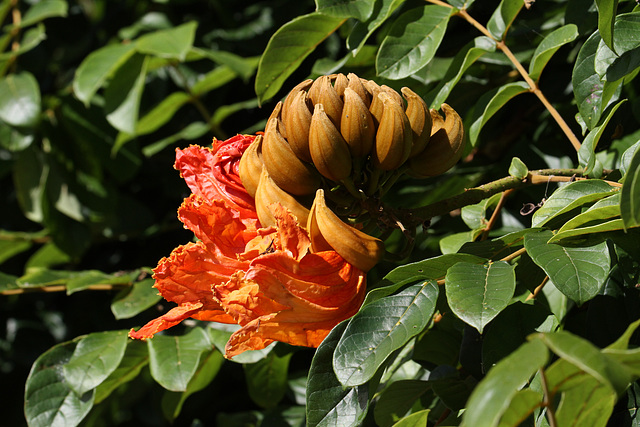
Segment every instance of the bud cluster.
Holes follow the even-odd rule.
[[[347,75],[339,74],[302,82],[291,91],[283,102],[278,103],[267,122],[263,136],[257,138],[243,156],[240,166],[240,176],[247,191],[255,198],[257,214],[263,226],[275,225],[275,220],[269,206],[276,201],[288,208],[310,232],[313,251],[333,249],[354,265],[366,271],[378,262],[384,251],[381,241],[345,223],[340,217],[360,227],[369,217],[370,199],[379,199],[400,174],[406,173],[414,177],[422,178],[443,174],[458,161],[463,150],[463,129],[461,117],[449,105],[443,104],[444,118],[435,110],[429,108],[419,96],[408,88],[401,88],[402,96],[390,87],[360,78],[352,73]],[[325,194],[333,208],[327,206]]]

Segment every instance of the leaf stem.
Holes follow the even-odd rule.
[[[503,52],[512,63],[525,81],[530,87],[530,92],[534,94],[542,103],[557,123],[576,151],[578,151],[581,145],[578,139],[562,117],[555,108],[551,104],[539,88],[536,82],[532,80],[524,67],[507,46],[503,40],[498,40],[489,32],[487,28],[474,19],[465,9],[460,9],[455,14],[461,17],[485,36],[491,39],[496,43],[496,47]],[[430,3],[454,9],[454,7],[440,0],[426,0]]]
[[[495,224],[502,208],[504,205],[507,196],[512,193],[515,189],[510,189],[503,192],[502,193],[499,201],[492,214],[492,215],[483,231],[482,235],[481,240],[487,240],[489,233]]]
[[[539,370],[541,380],[541,384],[544,394],[543,403],[546,408],[546,414],[548,422],[550,427],[557,427],[553,405],[549,391],[546,376],[543,369]]]
[[[50,285],[52,286],[33,287],[17,288],[0,291],[0,295],[17,295],[35,292],[44,292],[48,293],[55,292],[62,292],[67,290],[66,285]],[[127,284],[95,284],[86,286],[81,290],[109,291],[112,290],[117,290],[132,286],[132,282]]]

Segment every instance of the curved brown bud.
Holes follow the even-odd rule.
[[[299,158],[307,162],[312,161],[309,149],[309,129],[311,122],[312,114],[308,107],[307,94],[303,91],[299,91],[287,109],[287,113],[283,118],[285,125],[288,130],[287,139],[291,148]]]
[[[334,84],[334,90],[335,88],[337,94],[341,97],[343,97],[344,93],[344,89],[349,86],[349,81],[345,75],[340,73],[336,75],[336,78]]]
[[[431,133],[432,121],[428,106],[421,97],[407,87],[403,87],[401,91],[407,101],[407,105],[406,114],[411,125],[413,141],[410,157],[424,150],[429,141]]]
[[[404,102],[401,96],[397,91],[390,87],[386,85],[383,85],[379,87],[392,98],[392,100],[404,109]]]
[[[351,153],[353,157],[366,157],[371,151],[375,135],[375,128],[372,116],[360,95],[347,86],[344,93],[344,105],[340,125],[340,131],[349,147]]]
[[[282,108],[282,116],[287,115],[289,107],[295,98],[298,92],[304,91],[305,92],[311,87],[314,81],[311,79],[307,79],[294,87],[289,93],[285,99]]]
[[[305,163],[297,157],[287,142],[280,133],[278,129],[278,121],[275,119],[270,119],[265,130],[262,146],[262,155],[264,164],[267,171],[275,183],[284,190],[292,194],[298,195],[313,194],[320,184],[320,178],[310,165]]]
[[[359,230],[345,223],[327,207],[324,196],[324,190],[318,189],[308,218],[307,227],[310,235],[312,252],[318,252],[332,248],[350,264],[366,272],[375,266],[382,258],[384,254],[384,245],[382,241]]]
[[[336,127],[339,126],[343,105],[343,103],[332,84],[329,76],[320,76],[313,84],[309,91],[308,95],[314,105],[322,104],[327,115]]]
[[[445,172],[458,162],[464,149],[464,130],[462,120],[456,111],[447,104],[442,104],[442,109],[446,115],[446,119],[443,120],[441,116],[436,112],[437,116],[432,113],[435,132],[431,136],[429,143],[423,151],[411,159],[409,163],[411,174],[415,176],[424,178],[439,175]]]
[[[375,166],[383,170],[394,170],[401,166],[408,158],[410,153],[413,140],[411,127],[408,119],[402,107],[395,102],[389,95],[384,92],[380,92],[377,97],[384,103],[384,111],[377,132],[373,158]]]
[[[378,95],[383,92],[381,88],[374,82],[370,81],[365,81],[365,87],[372,93],[371,97],[372,99],[369,108],[370,111],[374,120],[374,124],[377,126],[381,121],[384,110],[384,105]]]
[[[263,162],[261,158],[262,135],[258,135],[245,151],[243,154],[239,163],[239,174],[242,184],[250,195],[255,198],[256,189],[257,189],[263,167]]]
[[[325,112],[322,104],[316,104],[312,118],[309,134],[309,146],[311,155],[313,162],[320,174],[333,181],[341,181],[350,175],[352,166],[352,161],[348,145],[340,133],[329,118]]]
[[[357,75],[353,73],[349,73],[347,77],[348,79],[348,87],[354,91],[362,100],[366,107],[369,108],[371,101],[371,95],[364,86],[361,79]]]
[[[302,226],[306,225],[308,221],[309,209],[299,202],[296,198],[279,187],[270,177],[265,167],[261,174],[255,197],[256,212],[260,222],[263,227],[276,226],[276,220],[270,207],[274,203],[279,203],[290,211],[297,219]]]

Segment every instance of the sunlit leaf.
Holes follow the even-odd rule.
[[[178,132],[146,146],[142,151],[146,157],[150,157],[167,147],[179,141],[190,140],[194,140],[201,137],[209,131],[210,131],[210,127],[205,122],[193,122]]]
[[[514,267],[504,261],[500,261],[483,265],[460,262],[454,265],[448,270],[445,280],[445,287],[448,302],[454,314],[467,323],[482,333],[485,326],[507,306],[515,291],[515,276]]]
[[[276,351],[272,351],[264,358],[253,364],[244,364],[245,377],[249,395],[253,401],[263,408],[275,408],[285,395],[288,388],[287,377],[289,362],[293,353],[288,353],[281,356]]]
[[[535,263],[543,269],[561,292],[580,305],[591,299],[598,293],[609,273],[610,257],[606,242],[591,246],[567,247],[547,242],[554,234],[550,231],[542,231],[535,233],[525,235],[525,248]]]
[[[347,322],[346,320],[335,327],[323,341],[316,351],[309,370],[306,397],[306,404],[307,426],[312,427],[320,426],[325,427],[339,425],[347,427],[361,425],[367,412],[369,399],[369,391],[367,386],[345,387],[339,382],[333,369],[333,356],[337,345],[346,328]]]
[[[180,392],[186,391],[189,382],[198,368],[202,353],[212,347],[207,335],[202,328],[195,328],[185,335],[178,336],[157,335],[148,341],[151,375],[158,383],[168,390]]]
[[[76,346],[69,362],[63,366],[64,377],[67,384],[77,395],[81,395],[95,388],[105,380],[118,366],[124,354],[127,341],[127,331],[110,331],[106,332],[95,332],[81,339]]]
[[[164,30],[160,30],[141,36],[135,43],[135,47],[138,52],[152,55],[164,58],[176,59],[183,62],[187,54],[193,46],[197,24],[196,22],[189,22],[182,25],[172,28]]]
[[[21,28],[37,23],[47,18],[54,17],[63,17],[67,16],[67,10],[68,6],[66,1],[62,0],[46,0],[35,3],[27,10],[19,24]]]
[[[506,410],[500,420],[499,427],[515,427],[520,426],[523,420],[533,413],[534,409],[540,406],[543,397],[541,393],[528,388],[518,391],[513,397],[508,408]]]
[[[413,413],[403,418],[393,425],[393,427],[410,427],[422,425],[427,425],[428,419],[429,414],[431,410],[429,409],[423,409],[423,410]]]
[[[428,5],[409,10],[395,20],[388,34],[381,44],[376,60],[376,69],[378,76],[395,80],[407,77],[424,67],[433,57],[443,38],[452,10],[446,7],[433,5]]]
[[[511,99],[518,95],[526,92],[530,89],[527,83],[523,82],[512,82],[490,91],[486,92],[478,101],[474,107],[472,116],[470,120],[469,133],[469,140],[472,145],[476,145],[481,129],[491,117]]]
[[[0,80],[0,119],[9,125],[21,127],[31,127],[36,125],[39,120],[41,106],[40,105],[41,99],[39,86],[34,76],[28,72],[22,72],[17,74],[11,74]]]
[[[375,0],[315,0],[317,12],[323,14],[340,18],[354,18],[360,21],[364,21],[369,18],[374,8]]]
[[[373,10],[373,12],[366,22],[357,21],[351,30],[347,39],[347,48],[351,50],[353,55],[357,55],[364,45],[367,40],[375,31],[379,27],[386,21],[389,17],[405,0],[379,0],[375,2],[376,7]]]
[[[580,166],[584,167],[584,174],[589,176],[593,172],[595,164],[595,149],[607,125],[619,107],[626,100],[622,100],[615,105],[609,112],[603,122],[591,130],[583,142],[578,152],[578,157]]]
[[[245,80],[250,78],[255,72],[258,64],[259,58],[255,57],[247,58],[242,57],[230,52],[219,50],[192,48],[191,51],[210,59],[221,66],[232,71],[235,74]]]
[[[513,157],[509,169],[509,175],[521,179],[527,178],[529,172],[527,166],[517,157]]]
[[[533,340],[523,345],[492,368],[474,390],[469,399],[466,410],[463,415],[462,427],[489,426],[497,426],[500,419],[510,406],[512,400],[522,386],[526,384],[536,371],[541,367],[545,365],[548,359],[548,351],[545,345],[539,340]]]
[[[560,47],[576,39],[579,35],[577,26],[573,24],[569,24],[556,29],[548,34],[540,43],[536,48],[529,66],[529,76],[534,80],[538,79],[547,63]]]
[[[5,60],[16,57],[30,51],[39,45],[42,41],[46,39],[45,28],[43,24],[38,24],[37,26],[26,31],[22,38],[19,48],[14,50],[8,51],[0,54],[0,61]],[[2,44],[0,41],[0,47]]]
[[[131,288],[123,291],[111,304],[111,310],[116,319],[123,319],[130,318],[140,313],[154,305],[162,298],[156,289],[152,287],[155,279],[147,279],[134,283]]]
[[[106,81],[110,77],[135,53],[132,44],[118,44],[116,45],[109,45],[94,51],[86,57],[77,69],[73,83],[74,95],[87,106],[97,91]]]
[[[296,18],[284,25],[274,33],[264,51],[259,64],[255,84],[255,91],[260,102],[267,100],[274,96],[280,89],[285,80],[297,69],[305,58],[323,41],[343,24],[343,19],[328,16],[316,13],[311,13]]]
[[[585,375],[580,384],[562,392],[562,398],[558,407],[555,412],[556,418],[556,422],[560,425],[604,427],[608,425],[608,421],[613,411],[617,396],[615,392],[602,384],[594,378]]]
[[[90,391],[80,396],[76,395],[67,385],[63,373],[63,367],[72,356],[75,342],[65,342],[51,348],[39,356],[33,365],[26,381],[25,390],[25,415],[28,425],[34,427],[66,427],[78,425],[91,409],[94,402],[94,392]]]
[[[105,106],[106,118],[112,126],[119,130],[130,134],[134,133],[138,119],[140,103],[144,86],[147,69],[148,58],[141,55],[135,55],[129,59],[126,64],[119,68],[109,83],[109,85],[105,91]]]
[[[502,40],[514,20],[520,11],[524,4],[524,2],[520,0],[502,0],[487,23],[487,28],[492,35],[498,40]]]
[[[625,229],[631,227],[640,225],[640,150],[636,150],[627,171],[621,192],[620,209],[623,222]]]
[[[532,221],[532,227],[538,227],[544,225],[552,219],[585,204],[594,202],[603,198],[611,195],[615,188],[600,180],[580,180],[561,187],[548,197],[543,206],[533,214]]]
[[[128,340],[125,351],[120,363],[116,369],[95,389],[95,404],[99,403],[111,394],[114,390],[138,376],[142,368],[148,364],[149,358],[147,346],[144,342],[137,340]]]
[[[598,30],[603,40],[610,49],[614,50],[614,25],[618,3],[618,0],[596,0],[596,4],[598,9]]]
[[[405,344],[409,339],[422,331],[429,322],[434,311],[439,290],[434,281],[418,283],[395,294],[378,300],[366,306],[351,319],[342,338],[336,348],[334,356],[334,367],[337,377],[344,386],[353,386],[363,384],[372,378],[374,374],[391,353]]]

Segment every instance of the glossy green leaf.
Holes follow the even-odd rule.
[[[94,51],[85,58],[76,71],[73,86],[74,93],[78,99],[88,106],[91,100],[100,87],[122,66],[123,66],[135,52],[132,44],[117,44],[115,45],[109,45]]]
[[[376,60],[376,71],[378,76],[394,80],[401,79],[412,75],[431,61],[444,36],[449,19],[453,10],[444,6],[428,5],[412,9],[404,13],[395,20],[386,37],[381,44]]]
[[[37,26],[26,31],[23,36],[18,49],[13,50],[2,53],[0,53],[0,61],[16,57],[30,51],[39,45],[46,37],[45,28],[43,24],[38,24]]]
[[[236,75],[245,80],[249,79],[255,72],[258,64],[259,58],[255,57],[248,58],[244,58],[228,51],[195,48],[191,48],[191,52],[210,59],[221,66],[230,70]]]
[[[595,378],[600,382],[605,384],[618,394],[622,393],[626,389],[631,378],[621,365],[610,358],[587,340],[565,331],[554,332],[556,333],[542,334],[538,338],[556,354]]]
[[[164,58],[175,59],[183,62],[193,45],[197,24],[196,22],[189,22],[176,27],[164,30],[160,30],[141,36],[135,43],[135,47],[138,52]]]
[[[95,388],[100,384],[118,367],[124,354],[128,338],[127,331],[110,331],[106,332],[95,332],[81,339],[78,343],[68,363],[64,364],[63,371],[66,383],[77,395],[81,395]]]
[[[166,391],[162,401],[162,410],[166,419],[173,421],[178,417],[187,398],[193,394],[207,387],[214,379],[225,361],[224,356],[215,349],[203,355],[200,365],[189,382],[186,391],[182,392],[178,392]]]
[[[607,346],[605,352],[608,350],[614,351],[617,350],[624,350],[629,347],[629,343],[633,335],[640,326],[640,320],[636,320],[630,324],[622,335],[613,343]]]
[[[515,288],[515,276],[514,267],[504,261],[500,261],[481,265],[461,262],[454,265],[448,270],[445,280],[445,288],[448,302],[454,314],[466,323],[472,326],[482,333],[485,326],[507,306],[513,295]]]
[[[213,90],[223,86],[237,77],[237,74],[227,66],[219,66],[210,71],[197,81],[191,88],[191,92],[195,95],[203,95]]]
[[[602,123],[591,130],[584,140],[578,152],[579,165],[584,168],[583,174],[590,175],[593,173],[596,159],[595,150],[598,143],[607,125],[619,107],[625,100],[619,102],[611,109]]]
[[[345,20],[316,13],[311,13],[296,18],[284,25],[274,33],[264,51],[259,64],[255,84],[255,91],[260,102],[267,100],[277,94],[285,80],[297,69],[305,58],[322,42],[340,27]]]
[[[478,101],[474,107],[469,127],[469,140],[472,145],[476,144],[482,128],[491,117],[511,99],[518,95],[529,91],[529,87],[527,83],[523,82],[512,82],[490,91],[486,92]]]
[[[105,107],[106,117],[110,124],[120,131],[132,134],[134,133],[138,119],[140,103],[144,86],[147,69],[148,58],[141,55],[135,55],[119,68],[109,83],[109,85],[105,91]]]
[[[565,223],[549,241],[549,243],[559,241],[562,239],[588,234],[610,231],[620,230],[624,229],[623,222],[620,218],[620,207],[618,203],[610,204],[601,204],[597,203],[584,212],[571,219]],[[620,199],[617,194],[599,202],[603,202],[610,199],[616,202]]]
[[[205,331],[200,328],[195,328],[185,335],[178,336],[157,335],[148,341],[151,375],[158,383],[168,390],[182,392],[186,391],[189,382],[197,370],[203,352],[212,348],[211,344]]]
[[[509,175],[517,178],[524,179],[527,177],[529,172],[527,166],[517,157],[513,157],[509,169]]]
[[[539,392],[529,389],[521,389],[513,397],[508,408],[506,410],[500,420],[499,427],[515,427],[520,426],[523,420],[527,419],[541,403],[543,399],[543,395]]]
[[[538,369],[544,366],[548,359],[548,351],[545,345],[539,340],[533,340],[523,345],[492,368],[474,390],[469,399],[466,410],[463,415],[461,427],[489,426],[497,426],[500,419],[510,407],[512,400],[522,386],[526,384]]]
[[[543,269],[557,288],[568,297],[580,305],[594,297],[598,293],[609,273],[610,257],[606,242],[591,246],[569,247],[546,243],[554,234],[549,230],[525,235],[525,247],[529,255],[535,263]]]
[[[39,121],[40,116],[41,102],[40,89],[38,83],[33,75],[28,72],[23,72],[16,74],[11,74],[0,80],[0,119],[9,125],[21,127],[34,127]]]
[[[524,235],[535,230],[529,229],[526,229],[515,232],[506,234],[500,237],[494,239],[468,243],[461,248],[461,252],[483,257],[486,259],[500,259],[510,255],[521,248],[524,242]]]
[[[445,102],[448,96],[470,66],[486,53],[495,51],[495,42],[488,38],[484,37],[478,37],[464,47],[458,52],[449,66],[445,75],[434,89],[425,97],[425,101],[433,108],[439,109],[441,104]]]
[[[579,36],[577,26],[573,24],[568,24],[559,28],[558,28],[547,35],[536,48],[531,60],[529,68],[529,76],[534,80],[538,79],[547,63],[560,47],[575,40]]]
[[[141,118],[136,125],[136,135],[142,135],[150,133],[156,130],[170,120],[178,109],[179,109],[191,99],[189,95],[183,92],[176,92],[167,96],[155,107]]]
[[[45,0],[31,5],[24,15],[19,25],[22,28],[39,22],[47,18],[54,17],[63,17],[67,16],[67,10],[68,6],[66,1],[62,0]]]
[[[354,18],[360,21],[364,21],[369,18],[374,8],[375,0],[315,0],[317,12],[323,14],[339,18]]]
[[[624,175],[628,172],[631,162],[634,156],[640,147],[640,140],[635,143],[625,150],[620,159],[619,164],[621,173]],[[634,138],[638,135],[634,135]]]
[[[17,283],[21,287],[39,287],[65,284],[68,280],[74,276],[74,272],[68,271],[49,270],[41,268],[35,268],[30,270],[25,274],[19,278]]]
[[[614,50],[614,25],[618,4],[618,0],[596,0],[596,4],[598,9],[598,30],[603,40],[610,49]]]
[[[403,346],[409,339],[422,331],[427,325],[433,314],[439,291],[436,283],[432,281],[426,281],[407,288],[396,294],[378,300],[366,306],[351,319],[342,338],[336,348],[334,356],[334,368],[338,379],[344,386],[355,386],[363,384],[372,378],[378,369],[392,352]]]
[[[566,185],[556,190],[552,195],[548,197],[543,206],[533,214],[532,221],[532,227],[539,227],[546,224],[552,219],[558,216],[566,213],[585,204],[594,202],[612,194],[613,188],[605,182],[600,180],[581,180]]]
[[[428,381],[407,379],[409,380],[397,380],[390,383],[381,393],[374,409],[374,418],[378,426],[389,426],[401,419],[411,408],[418,399],[430,389],[430,385]]]
[[[32,244],[31,242],[26,240],[22,241],[0,240],[0,264],[4,263],[7,260],[31,248]]]
[[[162,298],[158,293],[157,289],[153,288],[154,280],[150,278],[134,283],[131,288],[125,290],[115,298],[111,305],[111,310],[117,320],[130,318],[140,313],[156,304]]]
[[[109,396],[115,390],[122,385],[132,380],[138,376],[142,368],[149,363],[149,357],[146,343],[139,340],[128,340],[125,351],[120,363],[116,369],[95,389],[95,404],[99,403]]]
[[[474,0],[449,0],[448,3],[458,9],[467,9],[476,1]]]
[[[621,192],[620,209],[623,222],[625,229],[640,225],[640,150],[636,150],[627,171]]]
[[[346,42],[347,48],[351,50],[354,56],[358,54],[367,40],[389,17],[405,0],[378,0],[372,14],[366,22],[357,21],[350,32]],[[379,9],[377,6],[379,3]]]
[[[585,377],[579,385],[563,392],[561,401],[555,413],[557,425],[562,426],[583,426],[604,427],[608,425],[608,421],[616,402],[616,396],[615,392],[598,382],[595,378]]]
[[[339,382],[333,369],[333,357],[335,349],[347,326],[346,320],[335,327],[323,341],[316,351],[309,370],[306,394],[306,404],[307,426],[312,427],[320,426],[325,427],[339,425],[347,427],[361,425],[367,412],[369,401],[369,392],[367,386],[345,387]]]
[[[524,5],[524,2],[520,0],[502,0],[492,15],[487,24],[487,28],[492,35],[498,40],[502,40],[514,20]]]
[[[146,157],[150,157],[167,147],[179,141],[188,141],[197,139],[209,132],[210,128],[205,122],[193,122],[178,132],[146,146],[142,151]]]
[[[67,385],[63,373],[63,367],[72,356],[75,342],[65,342],[51,348],[39,356],[33,365],[26,381],[25,390],[25,403],[24,410],[27,423],[32,427],[66,427],[78,425],[91,409],[94,401],[94,392],[90,391],[80,396],[76,395]]]
[[[428,419],[429,414],[431,410],[429,409],[423,409],[423,410],[413,413],[403,418],[393,425],[393,427],[411,427],[418,426],[427,425]]]
[[[261,407],[267,409],[276,407],[284,397],[288,387],[287,377],[289,362],[293,353],[288,353],[281,356],[277,351],[272,351],[263,359],[255,363],[243,365],[245,374],[245,378],[249,395],[253,401]]]

